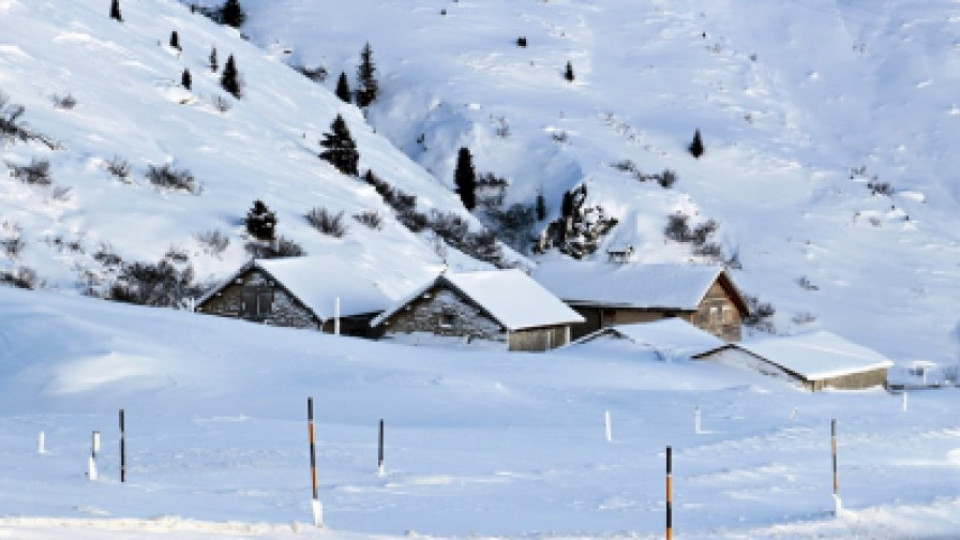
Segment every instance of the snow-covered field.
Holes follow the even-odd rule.
[[[707,363],[663,362],[637,346],[598,342],[545,354],[502,353],[489,350],[382,344],[159,309],[139,308],[51,294],[0,289],[0,492],[0,537],[152,538],[156,535],[196,538],[208,536],[281,538],[311,535],[354,538],[413,535],[436,537],[652,537],[664,533],[665,446],[674,447],[674,527],[681,538],[850,536],[885,537],[959,534],[957,475],[960,464],[960,428],[955,415],[960,393],[951,389],[910,393],[905,411],[901,397],[880,391],[810,393],[751,372]],[[320,494],[327,530],[312,527],[306,397],[316,399]],[[830,419],[839,425],[840,489],[845,511],[833,518]],[[118,410],[125,409],[128,481],[119,483]],[[85,478],[92,430],[102,433],[98,481]],[[377,422],[386,423],[385,476],[377,475]],[[605,441],[604,412],[612,417],[612,442]],[[39,432],[44,431],[46,454],[37,453]],[[701,433],[695,433],[695,409],[701,409]]]

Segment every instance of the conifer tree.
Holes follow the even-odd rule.
[[[347,103],[351,103],[352,101],[351,91],[350,90],[348,80],[344,72],[341,72],[340,76],[338,80],[335,92],[336,96],[344,102]]]
[[[361,51],[361,62],[358,67],[358,85],[356,93],[356,99],[358,107],[365,107],[372,103],[377,97],[379,92],[378,83],[375,75],[376,69],[372,60],[372,48],[368,42]]]
[[[187,90],[192,90],[192,77],[188,69],[184,69],[183,73],[182,71],[181,82],[182,86]]]
[[[547,210],[546,212],[545,200],[542,191],[537,193],[536,206],[536,217],[538,221],[542,221],[546,218]]]
[[[354,176],[358,176],[359,153],[355,142],[342,116],[338,114],[332,123],[330,132],[324,134],[320,144],[325,150],[319,154],[320,158],[326,160],[344,174]]]
[[[253,206],[248,212],[245,221],[246,230],[254,237],[259,240],[272,240],[274,237],[277,220],[274,212],[269,209],[260,199],[254,201]]]
[[[224,67],[221,79],[221,85],[223,89],[238,99],[241,97],[241,86],[239,78],[239,73],[236,67],[233,55],[230,55]]]
[[[469,150],[465,147],[461,147],[459,151],[454,177],[454,181],[456,186],[456,191],[459,195],[464,206],[467,210],[472,211],[476,205],[476,175],[472,161],[472,156]]]
[[[170,47],[182,51],[181,45],[180,45],[178,32],[175,29],[171,34],[169,43]]]
[[[565,68],[564,77],[568,82],[573,82],[575,78],[574,72],[570,61],[568,61]]]
[[[219,13],[221,22],[235,28],[240,28],[246,19],[246,14],[239,2],[239,0],[227,0],[220,9]]]
[[[694,157],[698,159],[705,151],[701,136],[699,129],[696,129],[695,134],[693,140],[688,148],[689,151]]]
[[[219,69],[219,65],[217,51],[215,47],[212,47],[211,52],[209,58],[209,64],[211,71],[215,73]]]
[[[119,0],[112,0],[110,11],[110,18],[114,19],[120,22],[123,22],[122,16],[120,11]]]

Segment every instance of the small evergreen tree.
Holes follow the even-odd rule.
[[[220,9],[219,14],[220,21],[225,24],[235,28],[239,28],[245,22],[246,14],[239,2],[239,0],[227,0]]]
[[[336,96],[344,102],[347,103],[351,103],[352,101],[351,92],[349,86],[348,80],[344,72],[341,72],[340,76],[338,80],[335,92]]]
[[[538,192],[536,202],[536,219],[539,221],[543,221],[546,217],[547,212],[545,204],[545,200],[542,191]]]
[[[169,43],[170,47],[182,51],[181,45],[180,45],[178,32],[175,29],[171,34]]]
[[[219,65],[217,51],[215,47],[213,47],[210,54],[209,59],[209,65],[211,69],[211,72],[215,72],[219,69]]]
[[[221,85],[223,89],[238,99],[241,97],[241,86],[239,78],[239,73],[236,67],[233,55],[230,55],[224,67],[221,79]]]
[[[181,80],[181,85],[187,90],[192,90],[192,77],[188,69],[184,69],[182,73]]]
[[[472,156],[469,150],[465,147],[461,147],[459,151],[457,162],[454,175],[454,180],[456,187],[456,191],[459,195],[464,206],[467,210],[472,211],[476,205],[476,175],[472,160]]]
[[[368,42],[361,51],[361,62],[358,68],[358,85],[356,93],[356,102],[359,107],[365,107],[372,103],[377,97],[379,92],[378,83],[375,76],[376,69],[372,60],[372,48]]]
[[[122,16],[120,11],[119,0],[112,0],[110,11],[110,18],[111,18],[120,22],[123,22]]]
[[[689,152],[697,159],[703,155],[705,151],[701,136],[699,129],[696,129],[695,134],[693,140],[688,148]]]
[[[570,61],[568,61],[565,68],[564,77],[568,82],[573,82],[575,78],[574,72]]]
[[[245,221],[246,230],[255,238],[259,240],[271,240],[274,238],[277,221],[275,213],[268,208],[260,199],[254,201],[253,206],[248,212]]]
[[[319,144],[326,149],[319,154],[320,158],[326,160],[344,174],[354,176],[358,176],[359,153],[355,142],[342,116],[338,114],[331,125],[331,131],[325,134]]]

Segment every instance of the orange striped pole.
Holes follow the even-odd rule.
[[[315,435],[313,398],[308,398],[308,411],[309,433],[310,455],[310,460],[312,484],[312,490],[313,500],[318,500],[318,492],[316,462]]]
[[[672,529],[673,525],[672,520],[672,499],[673,495],[672,476],[672,447],[668,446],[666,449],[666,540],[672,540]]]

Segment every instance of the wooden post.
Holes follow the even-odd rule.
[[[341,308],[339,295],[335,300],[334,328],[334,334],[338,336],[340,335],[340,314]]]
[[[666,449],[666,540],[672,540],[672,530],[673,526],[672,519],[672,498],[673,494],[672,477],[672,447],[668,446]]]
[[[831,435],[832,457],[833,479],[833,494],[835,505],[835,516],[839,516],[842,509],[842,505],[839,493],[838,466],[837,445],[837,438],[836,419],[831,419]]]
[[[323,525],[322,510],[322,505],[319,499],[317,478],[316,461],[315,429],[314,422],[314,411],[313,398],[308,398],[308,422],[310,457],[312,488],[312,499],[311,503],[315,526],[319,527]]]
[[[902,395],[902,408],[905,413],[908,409],[908,396],[906,391],[904,391]]]
[[[380,418],[379,425],[379,431],[378,454],[378,476],[384,476],[384,420]]]
[[[125,482],[126,476],[126,458],[125,435],[125,417],[124,410],[120,408],[119,415],[120,439],[120,473],[121,483]]]
[[[98,479],[98,473],[96,463],[96,457],[100,447],[100,431],[93,431],[91,443],[91,454],[88,463],[88,476],[89,480],[93,481]]]

